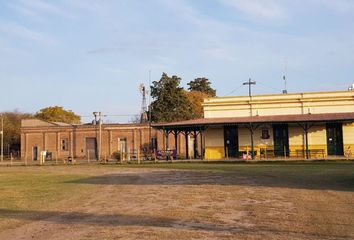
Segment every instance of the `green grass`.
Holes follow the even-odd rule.
[[[79,181],[88,177],[84,173],[76,174],[74,169],[87,169],[84,171],[94,171],[101,168],[115,168],[119,169],[132,168],[159,169],[171,169],[203,172],[206,176],[212,172],[222,176],[226,179],[225,184],[240,184],[238,180],[240,177],[251,180],[256,184],[268,187],[282,187],[354,191],[354,162],[347,161],[337,162],[327,161],[329,162],[294,162],[258,163],[254,164],[246,163],[171,163],[148,164],[100,165],[69,166],[73,171],[67,174],[61,172],[55,173],[55,167],[51,167],[52,173],[45,172],[46,167],[22,167],[0,168],[0,209],[36,209],[41,208],[65,198],[78,189],[85,187]]]
[[[66,184],[67,181],[71,181],[79,179],[79,176],[72,175],[54,174],[39,172],[34,172],[30,170],[27,172],[24,170],[16,171],[16,167],[10,171],[0,171],[0,209],[31,209],[44,208],[54,202],[63,199],[75,189],[75,186]]]

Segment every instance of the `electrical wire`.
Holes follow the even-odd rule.
[[[243,84],[240,85],[240,86],[233,90],[229,93],[224,96],[229,96],[235,92],[243,87]]]
[[[257,81],[257,84],[259,84],[263,86],[264,87],[274,90],[278,92],[279,91],[280,92],[283,90],[275,88],[267,85],[261,82]]]

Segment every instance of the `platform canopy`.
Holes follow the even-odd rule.
[[[301,127],[305,134],[305,144],[306,158],[309,159],[309,152],[308,135],[309,129],[317,123],[349,123],[354,122],[354,112],[349,112],[345,113],[335,113],[313,114],[282,115],[262,116],[235,117],[223,118],[209,118],[195,119],[183,121],[167,123],[161,123],[153,124],[152,126],[157,129],[163,130],[167,139],[170,133],[175,134],[175,145],[177,149],[177,136],[180,132],[184,134],[187,142],[187,136],[193,132],[195,136],[199,133],[202,140],[204,130],[210,127],[218,127],[236,125],[243,125],[250,131],[251,145],[251,152],[254,152],[254,146],[253,139],[254,131],[260,126],[264,124],[295,124]],[[186,148],[188,151],[188,144],[186,144]],[[188,154],[187,152],[186,158],[188,158]]]
[[[152,125],[154,128],[168,130],[179,130],[183,131],[185,130],[204,129],[210,126],[236,125],[241,124],[248,124],[252,123],[257,124],[282,124],[289,123],[287,124],[296,123],[309,123],[316,124],[314,123],[349,122],[354,122],[354,112],[350,112],[348,113],[336,113],[314,114],[281,115],[263,116],[241,117],[219,118],[202,118],[176,122],[164,123],[156,123]]]

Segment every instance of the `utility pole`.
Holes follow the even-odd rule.
[[[150,89],[148,90],[149,94],[148,103],[149,105],[148,110],[149,108],[149,146],[150,144],[149,149],[150,153],[152,153],[152,146],[153,148],[152,144],[152,140],[151,127],[151,114],[152,116],[151,112],[152,108],[151,107],[151,70],[149,70],[149,87]]]
[[[2,113],[1,116],[1,162],[3,162],[3,158],[4,154],[3,155],[4,141],[4,128],[3,130],[4,124],[3,117],[4,117]]]
[[[251,81],[251,78],[249,78],[248,82],[244,82],[243,85],[248,85],[249,89],[250,107],[250,114],[251,118],[253,114],[252,111],[253,111],[252,108],[251,97],[252,99],[251,85],[256,85],[256,83],[255,81]],[[252,124],[252,122],[249,123],[251,142],[251,153],[252,161],[254,158],[254,130]]]
[[[99,114],[99,148],[98,161],[100,161],[101,155],[101,148],[102,144],[101,146],[102,140],[101,142],[102,136],[102,116],[100,111]]]
[[[244,82],[243,85],[248,85],[249,87],[249,96],[251,99],[252,94],[251,91],[251,85],[256,85],[256,81],[251,81],[251,78],[249,78],[248,82]]]

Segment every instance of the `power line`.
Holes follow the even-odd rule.
[[[235,92],[243,87],[243,84],[240,85],[240,86],[230,92],[231,93],[226,94],[226,96],[229,96]]]
[[[279,90],[281,92],[283,90],[275,88],[270,86],[258,81],[257,83],[258,83],[264,87],[274,90],[278,92]]]

